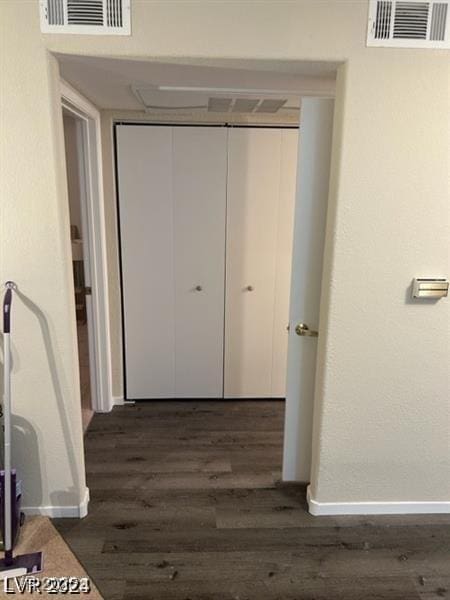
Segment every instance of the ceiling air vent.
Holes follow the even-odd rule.
[[[369,0],[369,16],[367,46],[418,48],[450,48],[450,0]]]
[[[251,113],[268,113],[272,114],[276,113],[285,106],[288,101],[287,99],[258,98],[242,97],[231,98],[213,97],[209,97],[207,108],[208,112],[227,112],[248,114]],[[298,110],[299,106],[295,106],[286,107],[287,109]]]
[[[212,97],[208,99],[208,112],[228,112],[232,102],[231,98]]]
[[[232,108],[232,112],[237,113],[251,113],[255,109],[259,102],[259,99],[249,98],[235,98]]]
[[[261,102],[256,111],[256,112],[271,113],[276,113],[287,103],[287,99],[265,99],[261,101]]]
[[[41,32],[46,33],[64,33],[98,35],[130,35],[131,31],[130,14],[130,0],[40,0],[40,10]]]

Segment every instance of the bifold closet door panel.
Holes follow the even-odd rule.
[[[173,140],[174,239],[175,291],[175,397],[210,398],[223,397],[223,351],[225,240],[227,150],[227,132],[226,128],[188,127],[174,127]]]
[[[118,188],[122,266],[126,389],[127,399],[166,398],[174,396],[175,368],[173,214],[172,173],[172,127],[117,126],[117,152]]]
[[[224,391],[227,398],[250,397],[270,397],[272,389],[272,349],[273,339],[276,253],[277,243],[278,202],[280,182],[281,134],[279,129],[252,129],[243,128],[229,130],[229,140],[227,201],[227,246]]]
[[[281,134],[280,191],[279,200],[277,246],[276,255],[276,270],[273,345],[272,397],[286,397],[287,362],[288,334],[287,327],[289,320],[290,286],[293,244],[293,231],[296,185],[297,167],[298,129],[282,129]]]

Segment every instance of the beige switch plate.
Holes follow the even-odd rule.
[[[413,281],[412,292],[412,296],[414,299],[423,298],[440,298],[448,296],[449,282],[447,278],[415,278]]]

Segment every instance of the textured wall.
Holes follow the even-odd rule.
[[[0,20],[1,26],[1,110],[0,176],[2,195],[0,277],[3,282],[10,278],[18,284],[20,293],[14,297],[12,313],[13,341],[12,399],[13,409],[13,463],[18,469],[23,482],[23,504],[27,507],[76,507],[85,499],[85,483],[72,267],[62,117],[59,95],[58,69],[55,59],[46,54],[37,31],[37,17],[29,6],[21,8],[26,16],[34,15],[36,19],[29,19],[30,29],[19,36],[17,3],[2,3]]]
[[[3,218],[3,238],[11,241],[2,254],[2,276],[17,277],[25,292],[44,312],[58,360],[54,366],[59,388],[49,369],[41,329],[31,311],[20,308],[22,328],[16,347],[16,389],[19,393],[17,412],[40,432],[40,468],[45,471],[46,501],[72,488],[76,478],[77,494],[83,486],[80,419],[68,236],[68,211],[63,182],[62,127],[55,86],[57,74],[47,51],[177,60],[208,64],[234,58],[234,66],[251,66],[248,61],[260,60],[272,68],[295,69],[297,60],[346,61],[339,71],[336,131],[325,276],[315,420],[316,441],[314,449],[313,494],[317,501],[403,500],[448,500],[450,496],[449,457],[449,300],[435,304],[409,303],[406,288],[413,275],[448,275],[449,241],[449,51],[365,48],[367,5],[364,1],[230,2],[161,2],[133,1],[133,35],[129,37],[40,35],[38,27],[38,1],[3,0],[0,6],[2,27],[2,85],[10,94],[2,97],[2,181],[7,219]],[[72,424],[69,433],[64,420]]]
[[[345,75],[344,101],[339,103],[337,111],[335,161],[332,187],[336,195],[332,202],[333,217],[329,224],[329,242],[323,289],[328,288],[322,300],[326,338],[321,340],[322,365],[318,372],[316,393],[321,410],[316,421],[315,471],[313,477],[313,495],[322,502],[344,501],[367,501],[450,500],[450,307],[448,298],[437,302],[410,300],[409,284],[414,276],[449,276],[450,224],[450,123],[449,56],[441,60],[426,52],[411,60],[405,55],[390,62],[389,70],[383,71],[375,54],[349,62]]]

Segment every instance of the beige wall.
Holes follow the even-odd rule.
[[[62,124],[57,103],[56,68],[47,51],[178,60],[188,57],[203,63],[223,59],[276,61],[271,66],[295,69],[295,60],[346,60],[339,74],[330,212],[320,344],[312,492],[316,501],[450,500],[449,454],[450,430],[448,365],[450,360],[448,299],[435,304],[409,303],[406,288],[414,275],[448,275],[449,241],[449,112],[450,54],[445,51],[365,48],[367,5],[366,1],[230,2],[158,2],[133,0],[132,37],[40,35],[37,0],[1,2],[2,40],[2,87],[9,92],[2,97],[2,187],[8,213],[3,215],[3,235],[2,278],[15,277],[26,294],[44,313],[58,360],[54,368],[59,384],[52,378],[39,324],[33,313],[22,306],[17,312],[23,329],[17,338],[15,383],[18,413],[40,431],[41,470],[45,471],[46,500],[67,490],[81,494],[83,484],[78,390],[68,237],[68,216],[61,145]],[[63,418],[75,423],[68,440]]]
[[[23,3],[2,3],[0,17],[1,129],[0,160],[1,213],[1,280],[12,279],[18,284],[20,292],[15,298],[12,311],[13,345],[12,401],[13,405],[13,461],[23,480],[23,502],[25,507],[45,509],[49,507],[66,507],[74,516],[86,497],[73,285],[67,191],[61,106],[58,99],[59,91],[57,60],[47,54],[38,35],[35,10]],[[21,13],[25,19],[24,30],[17,24]]]
[[[322,303],[324,337],[320,340],[321,364],[317,376],[314,463],[312,494],[320,501],[450,501],[450,329],[449,300],[436,303],[411,301],[409,285],[413,276],[449,276],[450,224],[450,122],[449,57],[422,53],[413,60],[406,54],[380,69],[376,53],[348,62],[345,75],[345,87],[338,103],[329,226]]]

